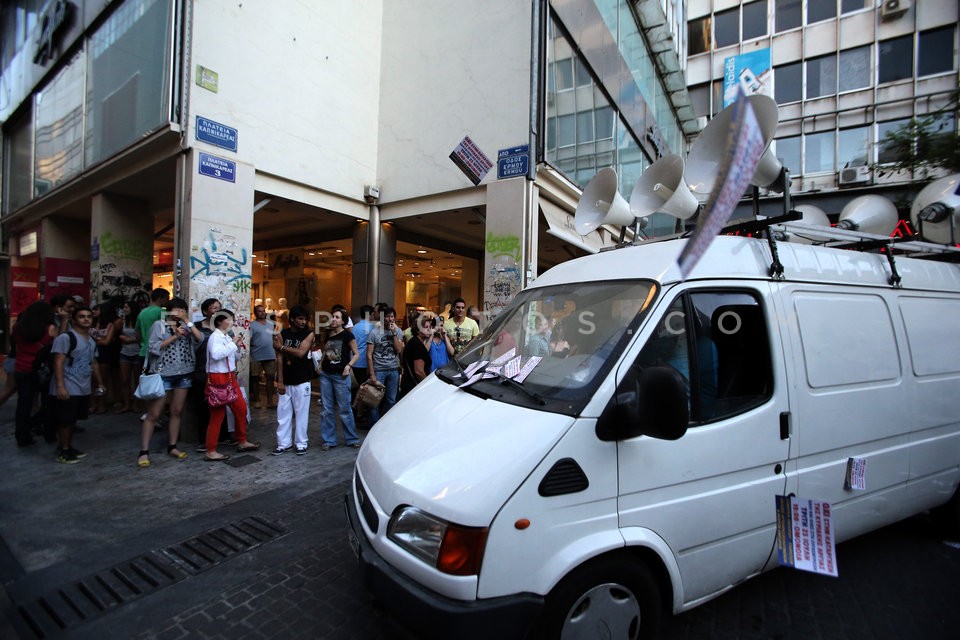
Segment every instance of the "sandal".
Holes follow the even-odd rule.
[[[211,462],[217,462],[226,461],[230,459],[230,455],[223,454],[217,457],[212,457],[208,455],[204,455],[204,461]]]
[[[246,442],[237,446],[236,449],[238,452],[242,452],[255,451],[260,449],[260,443],[254,443]]]
[[[181,451],[173,452],[178,449],[176,444],[172,444],[167,446],[167,451],[168,455],[174,458],[180,460],[185,460],[189,455],[185,452]]]
[[[139,468],[145,468],[149,467],[151,463],[148,457],[150,451],[146,450],[141,450],[138,455],[137,464]]]

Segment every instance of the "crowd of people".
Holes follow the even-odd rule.
[[[142,309],[134,300],[110,300],[88,308],[81,299],[63,295],[34,303],[17,316],[6,361],[7,383],[0,395],[0,404],[16,394],[15,434],[18,447],[35,445],[37,436],[56,445],[56,462],[73,465],[87,455],[74,445],[73,435],[85,431],[76,422],[107,411],[140,413],[140,445],[135,464],[142,469],[151,466],[150,444],[159,425],[165,424],[168,457],[182,461],[189,456],[178,443],[184,411],[189,411],[205,429],[195,449],[205,461],[216,462],[231,458],[217,447],[234,446],[239,453],[257,450],[261,444],[248,440],[249,400],[237,377],[237,364],[245,347],[242,334],[232,331],[235,315],[214,298],[202,301],[197,323],[190,320],[188,303],[160,287],[151,293],[149,305]],[[357,419],[366,420],[370,429],[404,395],[436,369],[444,365],[480,333],[478,317],[472,317],[464,300],[456,299],[440,314],[420,309],[409,316],[406,332],[399,327],[396,310],[385,303],[361,306],[356,325],[342,305],[337,305],[313,327],[307,308],[297,305],[287,311],[281,322],[260,303],[254,307],[249,329],[250,399],[260,409],[276,408],[276,456],[291,451],[303,456],[309,448],[308,425],[314,379],[318,379],[321,411],[321,450],[328,451],[338,445],[336,421],[339,417],[346,447],[361,448]],[[358,387],[366,382],[382,388],[382,400],[364,412],[364,405],[354,401]],[[142,375],[161,380],[151,395],[139,389]]]

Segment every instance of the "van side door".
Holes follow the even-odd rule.
[[[731,282],[728,286],[686,287],[669,300],[634,361],[623,364],[617,378],[624,387],[647,366],[672,366],[687,383],[691,418],[685,435],[673,442],[641,436],[618,442],[620,527],[627,541],[641,538],[640,529],[650,530],[662,538],[674,552],[682,579],[684,602],[692,602],[760,572],[773,551],[775,539],[775,496],[784,493],[790,434],[781,421],[788,411],[787,388],[780,334],[773,320],[775,314],[770,285],[765,282],[752,285]]]

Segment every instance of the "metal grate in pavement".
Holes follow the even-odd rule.
[[[62,586],[18,607],[20,618],[36,639],[48,638],[103,614],[128,602],[150,594],[214,567],[230,558],[249,551],[287,533],[283,527],[259,517],[251,517],[207,531],[177,544],[148,552],[104,570]]]

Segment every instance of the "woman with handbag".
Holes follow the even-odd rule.
[[[188,455],[176,447],[182,414],[195,365],[194,347],[200,341],[201,333],[188,318],[188,306],[185,299],[174,297],[165,304],[165,313],[152,325],[149,335],[147,355],[143,378],[149,373],[161,375],[165,394],[148,400],[147,415],[142,424],[141,437],[141,449],[138,455],[137,465],[141,468],[150,467],[149,446],[157,422],[165,406],[166,394],[170,393],[170,413],[167,454],[181,461]],[[137,391],[145,384],[143,379]]]
[[[227,461],[231,456],[217,452],[217,446],[220,433],[220,426],[225,416],[226,407],[229,406],[236,420],[237,452],[244,452],[258,450],[261,444],[248,442],[247,437],[247,406],[235,375],[237,354],[243,335],[229,336],[227,333],[233,325],[234,315],[230,310],[222,309],[212,315],[211,320],[214,330],[207,340],[206,369],[207,375],[206,396],[210,409],[210,417],[206,434],[206,452],[204,461]]]

